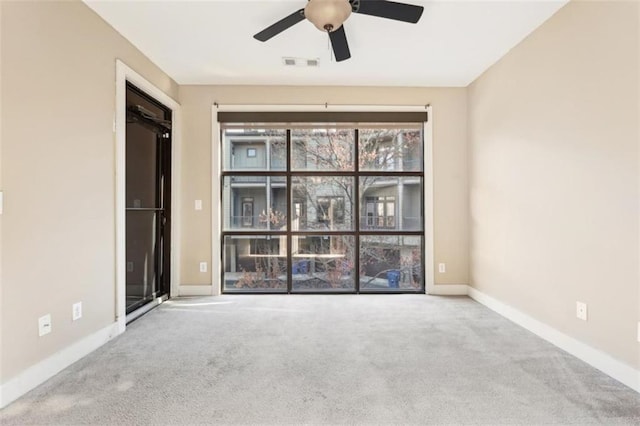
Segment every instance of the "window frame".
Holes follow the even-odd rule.
[[[213,105],[213,139],[219,147],[212,151],[212,157],[216,162],[220,161],[218,172],[213,174],[224,175],[222,160],[222,120],[218,121],[220,111],[227,113],[259,111],[308,111],[312,112],[325,110],[348,114],[353,111],[371,111],[374,115],[388,110],[397,113],[426,111],[424,120],[413,120],[412,123],[419,123],[421,127],[422,162],[423,168],[419,171],[393,171],[373,170],[366,172],[360,172],[359,176],[368,175],[392,174],[396,176],[411,176],[420,175],[422,183],[418,190],[422,200],[420,207],[422,220],[420,224],[422,231],[410,231],[392,230],[388,232],[361,230],[357,226],[353,232],[344,231],[314,232],[299,232],[299,234],[315,235],[340,234],[411,235],[422,235],[422,290],[417,293],[432,293],[435,289],[433,278],[433,195],[432,144],[433,131],[431,120],[431,106],[420,107],[416,106],[345,106],[299,106],[277,105],[272,106],[252,105],[235,105],[223,106]],[[222,236],[234,233],[223,231],[220,220],[214,217],[214,252],[220,254],[222,260]],[[292,173],[289,163],[287,175],[296,174],[304,176],[313,176],[327,174],[354,176],[352,172],[325,172],[318,170]],[[213,208],[218,209],[217,193],[222,197],[222,186],[214,179],[213,191],[214,195]],[[222,278],[224,274],[221,268],[222,264],[216,265],[217,261],[214,256],[214,271]],[[291,161],[290,155],[291,139],[289,134],[287,145],[287,160]],[[291,199],[288,199],[288,210],[287,223],[291,221]],[[366,123],[382,123],[375,120],[363,120],[360,127],[367,128]],[[356,196],[352,212],[361,212]],[[271,174],[280,175],[285,173],[272,173],[263,171],[255,174],[267,175]],[[228,170],[226,174],[244,174],[246,173]],[[359,225],[357,215],[354,213],[355,225]],[[218,294],[222,287],[214,290],[214,294]],[[281,234],[293,232],[288,225],[288,231]],[[357,148],[355,164],[359,166],[357,159]],[[289,195],[292,186],[288,184]],[[322,294],[329,294],[325,291],[321,291]],[[385,293],[380,290],[374,293]],[[254,230],[247,233],[255,234]],[[364,293],[369,291],[355,291]],[[279,234],[272,231],[271,234]]]

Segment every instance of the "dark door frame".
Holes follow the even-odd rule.
[[[171,136],[172,145],[171,160],[171,187],[175,189],[171,202],[172,219],[169,225],[172,241],[170,247],[170,287],[169,291],[172,296],[179,296],[179,272],[180,246],[179,209],[178,198],[175,193],[179,187],[181,140],[181,106],[171,97],[121,61],[116,59],[116,105],[114,125],[115,139],[115,226],[116,230],[115,241],[115,307],[114,318],[118,326],[118,333],[125,332],[127,320],[126,309],[126,216],[125,212],[126,198],[126,82],[131,83],[170,109],[172,125]],[[155,304],[162,303],[158,299]]]
[[[156,214],[153,259],[155,267],[154,278],[156,285],[155,292],[126,307],[126,313],[128,317],[155,299],[168,299],[171,295],[171,272],[170,254],[171,250],[171,199],[172,195],[171,178],[171,109],[160,102],[132,83],[127,80],[126,84],[127,100],[130,93],[147,102],[145,105],[156,107],[162,112],[162,117],[151,118],[146,112],[142,113],[129,105],[127,112],[127,123],[132,120],[138,125],[142,126],[154,134],[156,147],[155,200],[153,207],[125,207],[127,213],[138,214],[145,214],[153,212]],[[125,144],[132,143],[128,139]],[[126,157],[125,163],[129,161]]]

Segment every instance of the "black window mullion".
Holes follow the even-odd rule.
[[[287,184],[286,188],[287,206],[287,234],[286,238],[287,244],[287,256],[286,260],[287,264],[287,293],[291,294],[293,286],[293,273],[292,268],[293,264],[292,255],[293,257],[292,248],[292,191],[291,160],[291,129],[286,129],[286,142],[285,146],[286,152],[286,178]]]
[[[268,236],[273,237],[284,236],[288,235],[286,231],[267,231],[261,230],[255,229],[257,230],[249,230],[245,231],[239,230],[230,230],[222,232],[222,236]]]
[[[387,235],[392,236],[422,236],[424,231],[411,231],[389,230],[383,230],[379,231],[371,230],[364,230],[360,232],[359,231],[359,235],[364,236],[383,236]]]
[[[354,138],[355,143],[354,152],[354,166],[355,172],[353,177],[354,187],[353,193],[354,195],[354,204],[352,207],[355,218],[354,225],[355,234],[354,241],[354,268],[355,286],[356,294],[360,294],[360,233],[359,235],[360,227],[360,194],[359,173],[360,169],[359,164],[359,129],[356,127]]]
[[[328,231],[322,230],[317,231],[296,231],[292,232],[293,235],[302,236],[325,236],[329,235],[333,236],[346,235],[355,235],[357,231],[341,230],[337,230],[333,231],[327,230]]]
[[[261,176],[282,177],[284,172],[285,171],[272,171],[264,169],[250,170],[243,169],[245,170],[227,170],[221,173],[224,176]]]

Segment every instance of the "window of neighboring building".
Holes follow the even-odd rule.
[[[368,227],[377,228],[393,228],[396,226],[395,219],[395,196],[369,196],[365,198],[366,202],[366,223]]]
[[[331,224],[344,224],[345,208],[344,197],[317,197],[317,219],[318,223]]]
[[[253,198],[242,198],[242,227],[249,227],[253,226],[253,214],[254,216],[253,209],[254,205],[253,202]]]

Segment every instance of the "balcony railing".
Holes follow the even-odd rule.
[[[266,176],[231,176],[231,182],[234,183],[266,183]]]
[[[423,226],[421,217],[403,217],[403,227],[402,225],[403,230],[409,230],[414,231],[422,230]]]
[[[394,216],[378,216],[374,217],[360,217],[360,230],[383,230],[418,231],[422,229],[421,217],[403,217],[402,222],[402,227],[399,227],[398,218]],[[259,215],[255,216],[234,216],[230,217],[230,227],[234,229],[240,228],[263,229],[267,229],[267,221]],[[305,218],[299,218],[292,221],[293,230],[306,229],[307,226]],[[271,230],[280,229],[286,224],[286,218],[279,216],[277,224],[271,224]],[[285,212],[285,209],[277,211]]]
[[[230,218],[228,227],[234,229],[248,228],[253,229],[263,230],[268,228],[268,223],[265,216],[259,215],[254,216],[231,216]],[[272,217],[272,222],[270,222],[270,230],[276,230],[283,229],[286,225],[286,218],[279,216],[277,217]]]
[[[266,223],[260,223],[257,217],[251,216],[230,216],[230,227],[233,228],[243,228],[243,227],[255,229],[266,229]]]
[[[418,217],[402,217],[402,225],[400,228],[397,216],[366,216],[360,218],[360,230],[392,230],[415,231],[423,229],[421,223],[422,218]]]
[[[268,181],[266,176],[231,176],[231,183],[239,183],[246,184],[244,183],[264,184]],[[271,184],[282,184],[286,183],[286,177],[282,176],[272,176],[271,179]]]
[[[396,225],[395,216],[366,216],[360,218],[360,229],[394,229]]]

